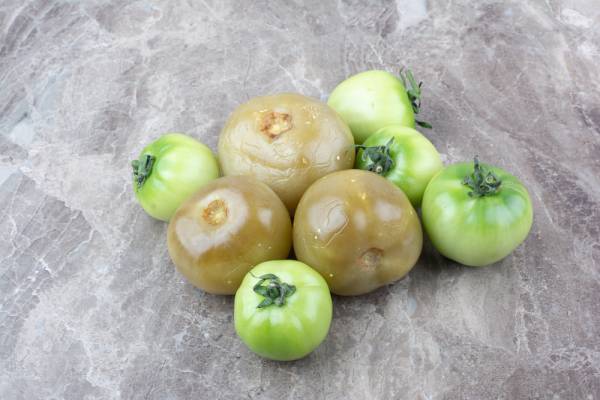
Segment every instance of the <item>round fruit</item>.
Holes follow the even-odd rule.
[[[307,265],[294,260],[279,260],[265,262],[255,267],[245,277],[235,296],[234,316],[236,332],[247,346],[253,351],[263,357],[283,361],[299,359],[307,355],[320,345],[327,335],[332,317],[332,301],[327,284],[319,274]]]
[[[415,120],[415,113],[419,113],[420,101],[420,89],[421,83],[417,84],[410,70],[400,76],[401,80],[396,76],[388,72],[379,70],[372,70],[357,74],[340,83],[332,92],[327,103],[336,111],[349,126],[354,136],[356,143],[361,144],[371,135],[382,128],[391,125],[400,125],[414,128],[416,121],[420,126],[431,127],[428,123]],[[410,84],[410,88],[407,92],[406,84]]]
[[[381,129],[372,135],[361,145],[356,160],[356,167],[365,170],[369,170],[383,176],[404,191],[415,208],[420,207],[423,194],[431,178],[444,167],[443,166],[440,156],[433,144],[424,136],[414,129],[397,125],[393,125]]]
[[[348,127],[334,111],[326,105],[316,100],[297,94],[279,94],[275,95],[255,98],[238,107],[229,118],[219,137],[218,150],[221,166],[225,175],[251,175],[270,186],[279,196],[292,214],[305,189],[320,177],[338,170],[352,168],[354,161],[353,139]]]
[[[255,265],[268,260],[286,258],[291,248],[291,223],[289,213],[279,198],[269,187],[250,177],[225,177],[216,180],[203,187],[179,208],[169,223],[167,241],[169,253],[176,267],[191,283],[209,293],[222,294],[234,294],[246,273]]]
[[[381,286],[394,282],[407,274],[417,261],[422,247],[422,230],[416,213],[405,194],[388,180],[371,172],[359,170],[348,170],[331,174],[319,180],[309,188],[299,203],[294,220],[294,247],[297,258],[316,269],[327,281],[332,292],[341,295],[357,295],[369,292]]]
[[[445,168],[431,180],[424,194],[422,205],[423,224],[433,244],[440,253],[453,260],[469,266],[484,266],[500,260],[510,254],[527,236],[531,227],[533,215],[531,202],[527,190],[518,179],[500,168],[482,164],[475,158],[475,163],[458,163]]]
[[[165,221],[169,220],[181,203],[200,188],[219,176],[219,170],[217,161],[211,150],[207,146],[188,136],[177,133],[171,133],[163,136],[145,147],[140,154],[139,159],[132,162],[133,170],[133,185],[136,198],[148,214],[157,219]]]

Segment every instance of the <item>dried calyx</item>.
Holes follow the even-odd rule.
[[[265,274],[257,277],[252,274],[251,275],[260,281],[253,287],[253,291],[265,298],[258,304],[257,308],[264,308],[273,305],[280,307],[284,305],[287,297],[291,296],[296,291],[296,287],[283,282],[274,274]]]
[[[363,150],[361,158],[366,164],[367,170],[374,172],[380,175],[384,175],[392,169],[394,165],[394,161],[391,155],[390,150],[391,145],[393,144],[394,138],[391,138],[385,145],[373,146],[355,145],[356,148]]]
[[[494,172],[486,170],[479,162],[478,156],[474,156],[474,169],[472,174],[465,176],[462,183],[472,189],[468,194],[472,197],[481,197],[498,193],[500,189],[502,181]]]
[[[405,74],[403,70],[401,70],[399,75],[405,87],[414,112],[416,114],[420,113],[421,99],[421,87],[423,82],[417,83],[411,71],[407,69]],[[432,125],[425,121],[415,120],[416,124],[422,127],[431,129]]]
[[[139,160],[133,160],[131,164],[133,169],[133,175],[136,186],[137,189],[141,189],[146,179],[150,176],[155,159],[155,157],[149,154],[144,154],[146,155],[141,156]]]

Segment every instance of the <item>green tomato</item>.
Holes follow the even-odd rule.
[[[219,169],[217,161],[210,148],[190,137],[180,133],[170,133],[161,137],[144,148],[140,154],[139,159],[132,162],[133,170],[133,187],[137,200],[148,214],[159,220],[168,221],[180,205],[199,189],[206,184],[219,176]]]
[[[415,121],[415,113],[419,113],[420,97],[420,86],[409,71],[404,75],[400,74],[400,78],[388,72],[379,70],[372,70],[357,74],[340,83],[332,92],[327,104],[339,113],[342,118],[349,126],[354,136],[356,143],[362,143],[371,135],[380,129],[389,125],[399,125],[414,128],[416,122],[423,126],[430,127],[429,124]],[[403,81],[408,81],[410,88],[407,92],[406,85]]]
[[[392,182],[406,194],[415,209],[420,206],[425,189],[433,176],[442,169],[443,165],[439,154],[431,142],[424,136],[414,129],[397,125],[393,125],[381,129],[372,135],[360,146],[356,162],[356,168],[376,172]]]
[[[262,263],[253,268],[245,277],[235,296],[234,316],[236,332],[245,344],[253,351],[263,357],[275,360],[285,361],[298,359],[307,355],[319,346],[328,333],[332,317],[332,299],[326,282],[320,274],[305,264],[295,260],[276,260]]]
[[[533,215],[531,202],[527,190],[517,178],[499,168],[479,163],[476,157],[474,163],[458,163],[445,168],[432,179],[425,191],[422,204],[422,216],[424,226],[433,244],[440,253],[453,260],[469,266],[484,266],[500,260],[508,255],[525,240],[531,228]]]

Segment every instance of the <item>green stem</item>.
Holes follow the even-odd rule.
[[[154,165],[155,157],[149,154],[144,154],[146,155],[141,156],[139,160],[133,160],[131,164],[133,169],[133,174],[137,189],[141,189],[144,183],[151,174],[153,165]]]
[[[474,156],[474,169],[472,174],[465,176],[462,183],[472,189],[468,194],[472,197],[482,197],[496,194],[500,191],[502,182],[500,178],[490,170],[491,171],[486,170],[479,162],[478,156]]]
[[[394,140],[393,136],[385,145],[374,146],[354,145],[358,149],[362,149],[363,151],[361,158],[366,164],[367,170],[374,172],[380,175],[385,175],[395,164],[390,152],[390,148]]]
[[[279,277],[273,274],[267,274],[256,277],[251,272],[251,275],[260,281],[253,287],[253,291],[265,298],[258,304],[257,308],[264,308],[273,305],[280,307],[285,304],[285,299],[290,296],[296,291],[296,287],[280,281]]]
[[[406,89],[414,113],[419,115],[421,104],[421,88],[423,83],[421,80],[418,84],[409,68],[407,69],[405,74],[403,70],[401,70],[399,75]],[[416,124],[422,127],[430,129],[432,128],[432,125],[425,121],[422,121],[415,119]]]

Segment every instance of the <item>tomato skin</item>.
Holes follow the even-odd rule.
[[[140,188],[133,179],[133,186],[136,198],[147,213],[158,220],[168,221],[182,203],[201,187],[219,176],[219,169],[217,161],[210,148],[189,136],[178,133],[170,133],[164,135],[144,148],[140,154],[140,161],[146,154],[155,157],[150,175],[146,179]]]
[[[292,93],[283,93],[275,95],[256,97],[239,106],[231,113],[220,134],[218,145],[218,157],[224,175],[250,175],[270,186],[282,200],[292,215],[299,200],[306,189],[316,180],[332,172],[353,167],[355,154],[353,137],[349,128],[338,114],[326,104],[306,96]]]
[[[235,296],[234,317],[236,332],[242,340],[252,351],[265,358],[282,361],[294,360],[304,357],[317,348],[327,335],[332,317],[332,299],[326,282],[319,274],[306,264],[292,260],[276,260],[261,263],[252,269],[245,277]],[[281,307],[274,305],[263,308],[256,307],[264,299],[252,289],[258,281],[257,277],[265,274],[275,274],[284,282],[295,286],[296,290]]]
[[[306,191],[297,208],[293,224],[293,245],[296,257],[314,268],[324,277],[333,293],[346,296],[361,295],[401,279],[412,269],[419,257],[422,247],[422,229],[416,212],[403,192],[388,180],[371,172],[354,169],[336,172],[318,180]]]
[[[167,232],[167,247],[171,258],[176,268],[189,282],[208,293],[234,295],[246,273],[255,265],[265,261],[286,258],[290,251],[292,242],[292,227],[289,213],[277,195],[266,185],[251,177],[231,176],[216,179],[200,189],[183,203],[170,220]]]
[[[464,265],[477,267],[492,264],[504,258],[525,240],[531,228],[533,216],[531,201],[527,190],[517,178],[501,169],[484,164],[482,166],[496,174],[502,181],[499,192],[481,197],[468,196],[471,188],[463,184],[463,179],[473,172],[473,163],[458,163],[447,167],[436,175],[430,182],[424,193],[422,205],[422,216],[424,228],[436,249],[445,256]]]
[[[415,208],[420,207],[424,191],[432,177],[443,168],[442,162],[439,153],[430,141],[417,130],[399,125],[392,125],[379,130],[369,137],[362,145],[367,146],[385,146],[392,138],[394,142],[390,143],[390,154],[394,161],[394,166],[388,172],[383,174],[385,178],[391,181],[405,193]],[[362,158],[364,150],[360,149],[356,159],[356,167],[363,170],[367,169],[368,160]]]
[[[401,80],[389,72],[378,70],[371,70],[354,75],[342,82],[332,91],[327,104],[335,110],[349,126],[357,144],[363,143],[368,137],[383,127],[396,124],[413,128],[415,127],[415,115],[405,87]]]

